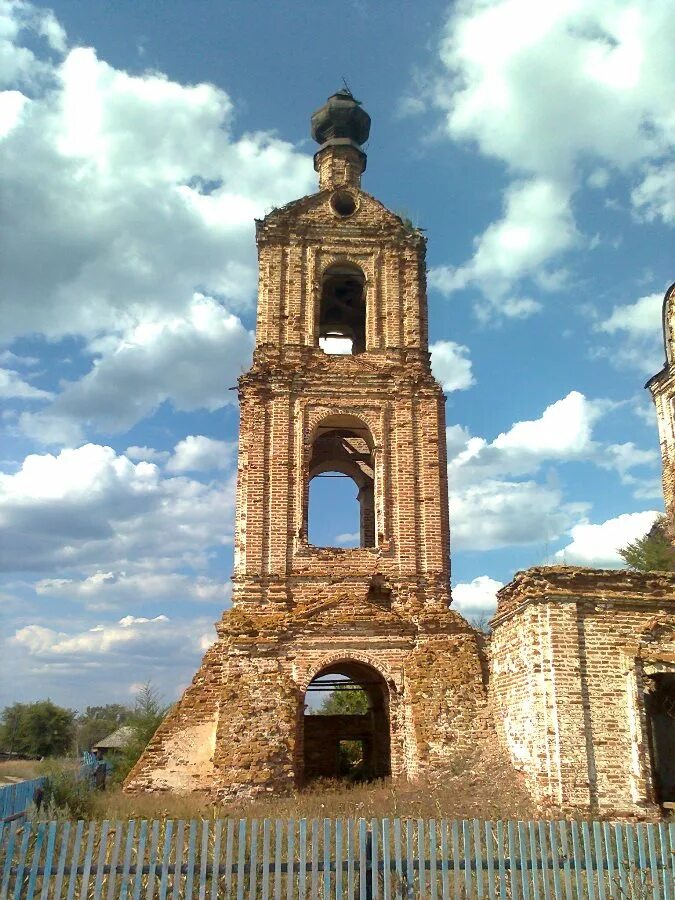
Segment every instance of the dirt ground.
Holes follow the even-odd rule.
[[[9,784],[32,779],[39,776],[40,772],[40,762],[36,760],[4,760],[0,762],[0,785]]]

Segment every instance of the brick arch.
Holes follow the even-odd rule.
[[[325,653],[311,663],[296,681],[301,697],[305,697],[310,683],[326,669],[341,669],[344,663],[356,676],[365,669],[380,677],[376,685],[364,685],[363,689],[369,699],[369,712],[367,716],[359,715],[331,716],[322,723],[321,718],[304,712],[299,720],[299,777],[302,782],[318,777],[340,778],[338,751],[340,740],[360,740],[362,745],[364,773],[368,779],[386,777],[400,766],[397,733],[400,721],[400,696],[396,683],[387,667],[367,653],[348,650]]]
[[[382,454],[384,426],[381,413],[356,406],[333,404],[305,409],[305,419],[300,450],[302,461],[302,476],[298,483],[298,508],[299,514],[297,523],[298,533],[306,535],[306,529],[308,522],[309,485],[308,470],[317,426],[325,419],[335,415],[350,415],[360,420],[369,429],[372,442],[372,454],[374,470],[374,511],[375,545],[379,543],[378,534],[388,536],[388,516],[384,501],[383,488],[385,481],[385,468],[386,462]]]
[[[353,266],[361,271],[364,277],[366,287],[372,282],[374,275],[374,268],[372,262],[372,258],[370,254],[361,256],[358,254],[354,255],[347,253],[332,253],[334,254],[322,255],[317,274],[319,283],[321,283],[327,271],[332,267],[338,265],[349,265]]]
[[[644,675],[649,676],[660,674],[675,674],[675,660],[647,659],[642,659],[642,671]]]
[[[335,415],[351,415],[360,420],[369,428],[374,446],[381,444],[381,423],[370,411],[366,411],[360,408],[345,404],[344,408],[336,405],[316,407],[308,412],[305,427],[305,444],[308,448],[312,443],[316,427],[325,419]]]
[[[369,654],[351,650],[349,651],[337,652],[326,654],[304,672],[302,678],[296,678],[296,683],[303,694],[307,691],[308,686],[320,673],[324,669],[342,662],[352,662],[364,664],[370,667],[382,677],[390,693],[390,699],[400,691],[400,676],[396,677],[385,663]]]

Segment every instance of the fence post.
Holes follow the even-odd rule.
[[[373,896],[373,842],[372,827],[369,826],[366,833],[366,889],[365,894],[366,900],[372,900]]]

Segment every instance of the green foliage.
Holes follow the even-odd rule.
[[[74,711],[60,707],[48,700],[25,704],[17,703],[4,709],[0,717],[0,744],[5,751],[23,756],[42,757],[64,756],[73,750],[75,730],[75,715]]]
[[[103,706],[89,706],[84,713],[80,714],[77,719],[77,743],[79,751],[90,750],[97,742],[106,737],[122,725],[127,723],[132,712],[129,707],[118,704],[108,704]]]
[[[649,532],[641,538],[628,544],[623,548],[619,550],[619,554],[630,568],[640,572],[663,571],[675,571],[675,549],[667,536],[667,520],[665,516],[661,516],[654,524]]]
[[[323,700],[321,705],[317,711],[318,715],[359,715],[366,714],[369,709],[369,704],[367,694],[361,689],[351,689],[333,691],[327,696]]]
[[[136,696],[134,709],[130,714],[125,724],[133,727],[133,736],[124,748],[114,755],[112,778],[116,781],[122,781],[133,767],[138,760],[159,726],[168,713],[170,707],[165,705],[161,701],[161,697],[151,683],[147,682]]]
[[[363,742],[360,740],[340,740],[338,748],[338,775],[348,781],[359,782],[357,781],[367,780],[369,773],[367,772],[363,756]]]
[[[396,215],[400,218],[403,224],[408,231],[413,232],[418,231],[412,219],[407,210],[401,209],[396,211]]]
[[[42,772],[47,778],[43,798],[42,813],[46,812],[49,818],[56,818],[60,816],[75,820],[92,818],[95,799],[90,783],[87,779],[78,779],[76,770],[59,765],[51,761],[43,764]]]

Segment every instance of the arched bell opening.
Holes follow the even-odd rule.
[[[368,427],[357,417],[349,415],[333,415],[320,422],[314,433],[309,463],[305,532],[310,542],[320,546],[358,546],[366,548],[376,546],[375,485],[375,468],[373,439]],[[341,501],[346,505],[355,500],[358,504],[358,527],[354,520],[354,531],[351,535],[342,528],[343,533],[322,539],[316,536],[326,532],[326,522],[344,519],[345,511],[338,506],[329,507],[327,501]],[[319,478],[334,479],[350,479],[354,484],[340,484],[342,499],[334,489],[332,497],[327,491],[320,492],[314,480]],[[326,505],[324,509],[320,506],[322,499]],[[337,537],[352,539],[337,541]]]
[[[388,777],[391,773],[391,748],[389,692],[385,679],[377,670],[362,662],[344,660],[322,669],[311,682],[305,694],[303,722],[303,784],[319,778],[359,782]]]
[[[361,269],[351,264],[330,266],[323,275],[319,308],[318,335],[319,346],[325,353],[342,355],[362,353],[366,348],[366,320],[365,277]]]

